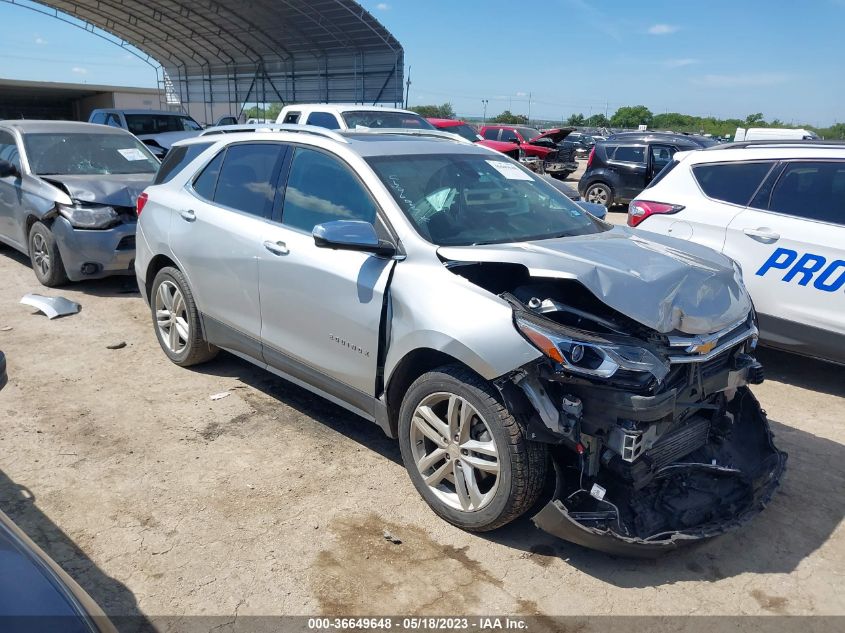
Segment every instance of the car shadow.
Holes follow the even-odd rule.
[[[110,618],[122,633],[141,633],[154,632],[155,628],[139,609],[135,596],[124,584],[109,576],[102,570],[37,506],[36,499],[26,487],[11,480],[4,472],[0,470],[0,507],[13,522],[54,561],[83,588]]]
[[[845,367],[830,363],[770,348],[760,347],[756,352],[757,359],[763,364],[767,379],[788,384],[797,387],[826,394],[845,398]]]
[[[398,442],[386,436],[379,426],[352,413],[334,403],[227,352],[222,352],[214,361],[189,368],[198,373],[236,379],[245,385],[253,388],[323,425],[345,436],[361,445],[402,466]]]
[[[714,581],[747,573],[790,573],[827,542],[845,516],[845,497],[840,493],[845,487],[845,446],[776,421],[770,421],[777,447],[790,455],[785,476],[769,507],[738,530],[703,543],[674,552],[655,560],[626,559],[586,549],[551,536],[534,527],[529,514],[502,529],[477,536],[525,553],[539,564],[546,565],[556,557],[586,573],[616,586],[628,588],[654,586],[690,580]],[[236,379],[402,466],[398,442],[386,437],[379,427],[308,391],[232,355],[221,353],[217,360],[192,369],[202,373]]]
[[[30,292],[47,296],[65,296],[73,300],[73,294],[78,293],[101,297],[140,297],[138,286],[134,275],[123,275],[68,283],[67,285],[56,288],[47,288],[39,283],[32,269],[30,260],[27,256],[12,248],[0,244],[0,257],[5,257],[16,262],[27,269],[31,277],[32,286]]]

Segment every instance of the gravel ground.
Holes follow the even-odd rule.
[[[438,519],[419,498],[400,463],[398,447],[371,424],[225,353],[210,364],[188,370],[169,364],[154,338],[148,310],[128,278],[84,283],[53,292],[39,287],[25,258],[0,247],[0,347],[8,356],[10,383],[0,396],[0,506],[112,615],[369,614],[845,614],[845,530],[841,524],[845,507],[845,382],[842,368],[763,350],[769,380],[755,390],[771,418],[778,446],[790,453],[787,477],[770,507],[750,525],[737,532],[656,561],[627,561],[584,550],[542,534],[526,518],[486,536],[465,533]],[[84,306],[80,314],[52,321],[17,302],[27,292],[66,296]],[[222,391],[231,394],[217,401],[209,397]],[[106,349],[124,341],[123,349]]]

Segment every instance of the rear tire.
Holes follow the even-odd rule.
[[[209,361],[218,354],[219,349],[205,341],[203,337],[200,316],[190,288],[182,272],[173,267],[165,267],[158,272],[151,287],[150,304],[154,329],[161,348],[171,361],[180,366],[185,367]]]
[[[400,408],[398,429],[402,459],[415,487],[434,512],[453,525],[469,531],[489,531],[513,521],[534,505],[544,486],[548,461],[547,446],[530,441],[524,424],[512,415],[500,401],[489,383],[467,368],[448,364],[423,375],[408,388]]]
[[[53,288],[67,284],[69,280],[54,236],[48,226],[40,222],[35,222],[30,230],[28,238],[28,249],[35,276],[42,285]]]
[[[601,204],[609,209],[614,203],[614,198],[612,189],[604,183],[599,182],[589,185],[586,190],[584,198],[588,202]]]

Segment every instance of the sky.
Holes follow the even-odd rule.
[[[654,112],[681,112],[693,115],[742,118],[759,111],[768,119],[824,126],[845,120],[842,106],[845,102],[845,0],[707,0],[545,0],[541,2],[502,0],[358,0],[404,44],[406,77],[410,65],[410,105],[451,102],[460,116],[482,116],[486,98],[488,117],[507,109],[528,115],[533,118],[560,119],[575,113],[613,113],[619,106],[644,104]],[[0,39],[0,59],[4,60],[3,78],[154,87],[157,78],[152,67],[117,46],[79,28],[21,7],[0,1],[0,20],[5,34]]]

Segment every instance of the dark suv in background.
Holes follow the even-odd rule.
[[[590,153],[586,169],[578,184],[578,190],[585,200],[609,207],[614,204],[626,203],[635,198],[670,161],[675,152],[701,149],[714,143],[707,138],[688,135],[648,132],[616,133],[604,141],[597,142]]]

